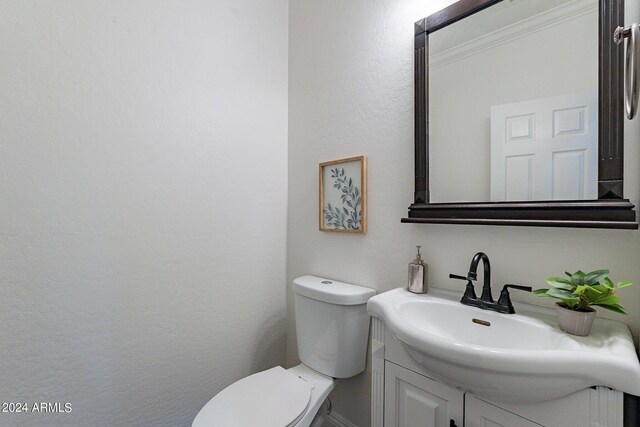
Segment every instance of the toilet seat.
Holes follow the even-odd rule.
[[[308,382],[279,366],[274,368],[246,377],[232,384],[213,397],[200,411],[194,420],[192,426],[197,427],[223,426],[228,427],[287,427],[295,425],[304,415],[309,405],[312,388]]]

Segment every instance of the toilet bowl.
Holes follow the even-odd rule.
[[[369,318],[366,312],[366,301],[376,293],[373,289],[312,276],[304,276],[293,280],[293,286],[299,357],[302,363],[289,369],[278,366],[240,379],[217,394],[200,410],[193,422],[192,427],[210,427],[214,426],[235,427],[314,427],[320,425],[322,421],[319,409],[334,387],[338,378],[348,378],[364,371],[369,327]]]

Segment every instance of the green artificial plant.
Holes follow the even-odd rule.
[[[566,272],[567,278],[561,277],[550,277],[546,279],[547,284],[552,287],[548,289],[538,289],[533,291],[534,295],[560,299],[568,309],[576,311],[591,311],[590,306],[597,306],[622,314],[626,314],[622,306],[618,304],[620,297],[614,294],[617,289],[632,285],[633,283],[629,281],[622,281],[615,284],[608,278],[609,270],[598,270],[586,273],[579,270],[573,274]]]

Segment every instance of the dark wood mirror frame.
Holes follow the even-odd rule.
[[[598,199],[573,201],[440,203],[429,203],[428,53],[429,49],[429,34],[503,0],[461,0],[415,24],[415,185],[414,202],[409,208],[409,216],[401,221],[407,223],[438,223],[568,227],[638,229],[633,203],[623,197],[623,128],[624,124],[623,105],[623,48],[612,41],[612,35],[615,28],[624,24],[624,0],[599,0],[599,122]]]

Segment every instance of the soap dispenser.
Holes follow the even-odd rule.
[[[426,293],[428,289],[427,281],[428,271],[428,267],[422,259],[420,251],[421,246],[417,246],[417,250],[416,259],[409,263],[408,268],[408,290],[413,293],[422,294]]]

